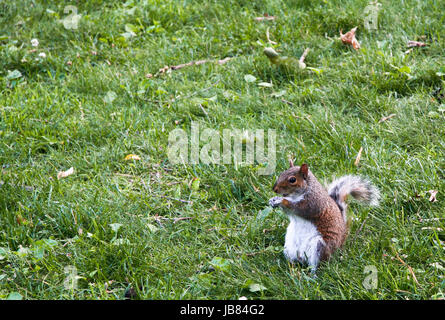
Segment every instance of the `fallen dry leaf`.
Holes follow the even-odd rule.
[[[133,154],[129,154],[123,159],[126,160],[141,160],[141,158],[137,155]]]
[[[360,45],[355,36],[355,35],[357,28],[358,27],[355,27],[345,34],[342,34],[342,30],[340,30],[340,37],[341,41],[345,44],[352,45],[352,47],[356,50],[360,49]]]
[[[58,172],[57,177],[60,181],[61,178],[63,178],[67,177],[73,174],[74,172],[74,168],[72,167],[65,171],[62,171]]]
[[[209,60],[199,60],[197,61],[193,61],[183,64],[182,64],[175,66],[174,66],[169,67],[173,70],[181,69],[182,68],[188,66],[194,65],[198,65],[206,63]]]
[[[159,69],[158,73],[162,74],[163,73],[164,73],[170,69],[170,67],[169,66],[165,66],[165,67]]]
[[[435,202],[437,201],[436,196],[436,194],[439,192],[436,190],[429,190],[428,193],[429,191],[430,195],[429,201],[431,202]]]
[[[356,166],[358,166],[359,162],[360,162],[361,156],[363,149],[362,147],[361,147],[356,157],[354,164]]]
[[[414,41],[408,41],[407,46],[408,48],[417,47],[423,47],[428,45],[422,42]]]
[[[267,20],[268,21],[275,20],[275,16],[269,16],[267,13],[265,14],[261,17],[257,17],[253,19],[256,21],[263,21]]]
[[[307,68],[306,67],[306,63],[305,65],[304,61],[306,57],[309,52],[310,49],[308,48],[306,48],[303,53],[299,60],[299,65],[301,69]]]
[[[268,43],[274,44],[276,45],[277,43],[271,40],[270,39],[269,28],[267,28],[266,32],[266,36]]]

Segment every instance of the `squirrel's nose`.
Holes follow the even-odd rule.
[[[273,190],[276,194],[278,192],[277,183],[275,183],[273,187]]]

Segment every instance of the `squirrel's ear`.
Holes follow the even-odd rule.
[[[304,179],[307,179],[308,173],[308,165],[304,163],[305,164],[302,164],[299,171],[301,175],[302,175]]]
[[[294,167],[294,163],[291,157],[290,156],[289,161],[290,168]]]

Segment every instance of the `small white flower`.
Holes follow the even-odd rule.
[[[46,54],[44,52],[40,52],[42,53],[39,53],[39,57],[44,58],[46,58]]]
[[[37,47],[39,44],[39,43],[38,39],[35,39],[35,38],[31,40],[31,44],[33,47]]]

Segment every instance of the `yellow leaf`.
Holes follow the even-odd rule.
[[[59,179],[67,177],[73,174],[74,172],[74,168],[72,167],[65,171],[62,171],[58,172],[57,177],[57,179]]]
[[[358,153],[354,163],[355,166],[359,166],[358,165],[360,161],[363,149],[362,147],[361,147]]]
[[[125,160],[141,160],[141,159],[138,155],[132,154],[128,154],[125,158]]]

